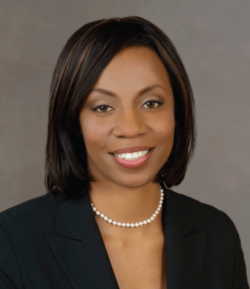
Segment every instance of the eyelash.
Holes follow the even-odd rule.
[[[156,108],[162,105],[163,103],[164,102],[153,100],[148,100],[148,101],[144,103],[144,105],[149,102],[157,103],[158,105]],[[100,105],[96,107],[91,110],[96,111],[98,110],[96,109],[99,109],[101,107],[111,107],[107,105]],[[98,112],[102,113],[106,113],[104,112],[102,112],[98,111]]]

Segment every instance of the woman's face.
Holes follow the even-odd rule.
[[[87,99],[81,111],[79,119],[87,153],[87,160],[89,172],[99,182],[106,183],[112,182],[127,187],[133,187],[140,186],[153,181],[157,173],[168,159],[173,145],[175,126],[173,94],[168,74],[161,60],[153,50],[145,47],[131,47],[122,51],[115,56],[99,77]],[[120,159],[111,154],[119,149],[144,145],[147,148],[135,148],[135,151],[145,151],[153,147],[149,154],[134,160],[123,160],[124,165],[119,163]]]

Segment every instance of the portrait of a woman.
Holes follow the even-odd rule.
[[[48,288],[73,289],[119,289],[194,289],[198,288],[209,289],[249,288],[246,273],[246,268],[239,235],[231,219],[222,211],[172,190],[172,186],[178,186],[184,179],[189,162],[194,152],[196,137],[194,103],[191,85],[184,66],[174,45],[165,33],[153,23],[141,17],[131,17],[102,19],[85,24],[70,37],[59,56],[52,78],[47,136],[45,184],[48,192],[44,195],[30,200],[9,209],[0,214],[0,289],[43,289]]]

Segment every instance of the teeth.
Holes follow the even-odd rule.
[[[117,154],[113,154],[117,157],[122,159],[131,160],[137,159],[145,155],[150,151],[148,149],[147,151],[143,151],[131,153]]]

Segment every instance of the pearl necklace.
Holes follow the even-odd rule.
[[[114,221],[106,216],[100,212],[94,207],[93,203],[91,203],[92,208],[94,212],[97,216],[99,216],[104,220],[111,224],[121,227],[137,227],[148,224],[149,223],[153,221],[159,212],[161,210],[164,197],[163,189],[162,189],[160,185],[160,197],[159,204],[156,210],[150,218],[146,220],[140,222],[134,223],[123,223],[115,221]]]

